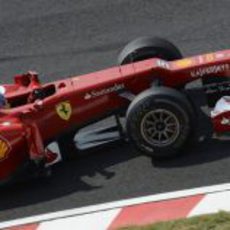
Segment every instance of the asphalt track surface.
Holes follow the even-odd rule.
[[[130,40],[143,35],[155,35],[167,38],[179,46],[185,56],[229,48],[230,37],[229,14],[230,2],[226,0],[172,0],[118,0],[114,1],[102,0],[8,0],[0,0],[0,70],[1,82],[10,82],[13,75],[33,69],[39,72],[44,82],[72,75],[77,75],[94,71],[115,65],[119,50]],[[153,162],[148,157],[142,156],[129,145],[106,148],[74,161],[65,163],[55,168],[53,178],[48,182],[41,182],[27,183],[20,186],[15,186],[7,190],[0,191],[0,221],[6,220],[54,211],[134,197],[229,182],[230,175],[229,171],[230,161],[229,143],[211,140],[184,151],[183,156],[173,160]]]

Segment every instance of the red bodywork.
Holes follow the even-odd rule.
[[[230,76],[230,51],[225,51],[202,55],[177,61],[167,62],[160,59],[151,59],[122,66],[112,68],[97,72],[40,85],[36,75],[32,73],[16,76],[14,84],[7,84],[3,85],[6,90],[6,97],[10,107],[6,108],[0,110],[0,181],[4,181],[10,179],[30,156],[28,147],[31,140],[26,131],[26,124],[35,123],[40,131],[43,143],[47,144],[71,129],[82,127],[90,122],[101,118],[122,108],[126,109],[131,101],[120,95],[120,92],[128,92],[134,95],[138,94],[151,86],[156,79],[163,85],[169,87],[176,88],[194,80],[211,75],[220,76]],[[214,129],[218,132],[226,131],[230,131],[230,126],[221,124],[222,117],[230,118],[230,111],[213,118]],[[46,98],[31,103],[29,99],[32,91],[37,88],[42,88],[46,94]]]

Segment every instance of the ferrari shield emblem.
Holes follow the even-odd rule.
[[[70,103],[68,102],[63,102],[59,103],[56,107],[56,111],[60,118],[67,121],[68,120],[69,120],[72,114],[72,108]]]
[[[0,136],[0,161],[6,158],[8,154],[10,151],[10,147],[7,141],[6,141],[2,138]]]

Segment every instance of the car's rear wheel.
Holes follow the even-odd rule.
[[[180,153],[183,147],[184,147],[192,133],[192,125],[194,114],[191,106],[185,95],[176,90],[165,87],[155,87],[145,91],[136,97],[134,101],[131,103],[127,113],[127,133],[131,142],[139,149],[145,153],[153,157],[160,158],[170,157]]]
[[[121,52],[118,58],[118,63],[121,65],[127,64],[138,61],[144,60],[150,58],[158,58],[163,59],[169,61],[180,59],[183,57],[179,49],[172,43],[165,39],[152,37],[143,37],[136,39],[127,44]]]

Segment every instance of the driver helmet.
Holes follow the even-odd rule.
[[[0,86],[0,108],[3,108],[6,104],[5,91],[6,91],[4,87],[2,86]]]

